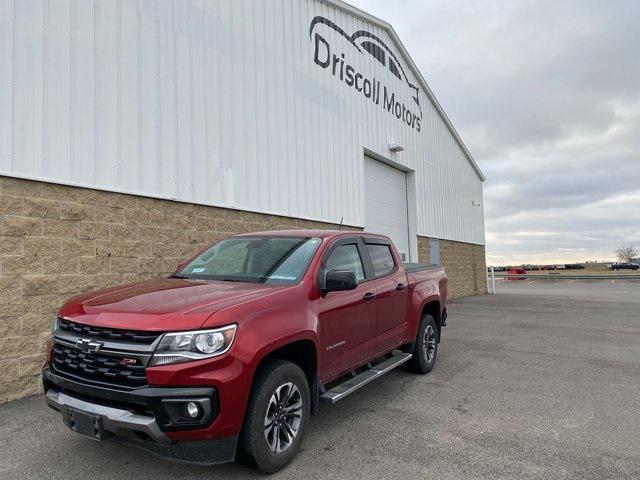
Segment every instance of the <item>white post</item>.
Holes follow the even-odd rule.
[[[494,294],[496,293],[495,282],[495,275],[494,266],[491,266],[491,280],[492,290],[492,294]]]
[[[485,270],[486,278],[487,293],[491,293],[490,276],[489,274],[490,268],[488,265]]]

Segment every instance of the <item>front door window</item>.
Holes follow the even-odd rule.
[[[354,244],[338,246],[331,254],[326,263],[325,272],[333,270],[350,271],[354,273],[357,281],[360,282],[365,278],[362,261],[356,245]]]

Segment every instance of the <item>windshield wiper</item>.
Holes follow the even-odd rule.
[[[189,279],[190,277],[185,276],[177,274],[173,274],[169,276],[169,278],[182,279]]]
[[[263,283],[261,278],[259,277],[252,277],[234,276],[230,276],[228,277],[220,277],[214,278],[215,280],[231,282],[244,283]]]

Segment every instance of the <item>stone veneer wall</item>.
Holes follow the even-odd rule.
[[[441,265],[445,268],[449,281],[449,300],[466,296],[487,293],[485,247],[481,245],[467,243],[448,240],[440,240],[440,255]],[[421,262],[429,262],[429,239],[425,237],[418,237],[418,254]]]
[[[299,228],[335,228],[336,225],[262,214],[52,184],[0,176],[0,403],[40,392],[40,372],[44,359],[45,344],[49,336],[54,313],[69,297],[89,290],[146,279],[172,272],[178,264],[206,245],[235,233],[264,230]]]
[[[199,249],[220,239],[236,233],[263,230],[302,228],[335,228],[336,225],[277,216],[142,197],[0,176],[0,403],[23,397],[41,391],[40,372],[44,359],[45,344],[49,336],[54,313],[69,297],[91,290],[128,282],[143,280],[172,272],[178,264]],[[484,246],[441,240],[441,260],[449,276],[450,298],[486,292]],[[429,239],[419,236],[419,261],[428,261]]]

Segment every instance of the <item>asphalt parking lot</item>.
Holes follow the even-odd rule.
[[[302,450],[295,462],[272,478],[294,479],[305,478],[453,479],[474,478],[554,478],[565,479],[640,478],[640,281],[551,281],[499,282],[498,294],[468,298],[453,302],[435,370],[427,376],[417,376],[399,369],[332,407],[324,407],[312,421]],[[173,464],[112,442],[96,443],[67,431],[57,413],[46,408],[40,396],[0,406],[0,478],[13,480],[37,478],[144,479],[257,478],[261,476],[236,464],[205,468]]]

